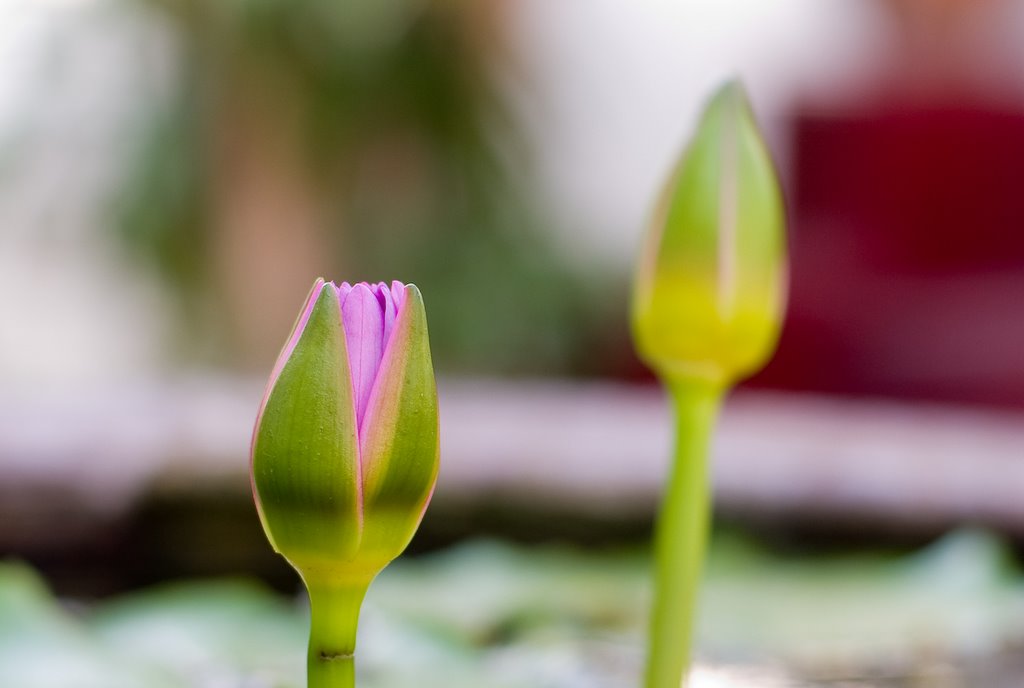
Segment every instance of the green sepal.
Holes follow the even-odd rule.
[[[263,524],[273,547],[304,575],[323,568],[333,568],[354,557],[361,541],[361,480],[355,416],[345,342],[337,294],[332,284],[322,288],[299,338],[269,393],[255,436],[253,450],[253,482]]]
[[[410,284],[406,289],[405,299],[398,313],[394,329],[369,404],[363,426],[364,434],[361,447],[364,494],[364,529],[360,560],[377,562],[382,567],[404,550],[419,525],[436,481],[439,465],[439,442],[437,393],[430,352],[426,318],[422,297],[417,287]]]

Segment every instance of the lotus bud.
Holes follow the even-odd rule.
[[[784,310],[786,271],[783,201],[770,156],[760,135],[741,86],[734,81],[723,86],[706,106],[695,134],[663,192],[644,246],[636,276],[632,317],[634,341],[639,355],[662,378],[673,400],[676,429],[676,447],[656,525],[654,540],[654,587],[644,688],[679,688],[686,683],[695,606],[710,519],[709,454],[713,429],[724,393],[732,384],[762,367],[775,348]]]
[[[318,278],[273,370],[254,427],[251,454],[251,477],[258,514],[271,545],[299,572],[310,593],[312,620],[309,661],[309,688],[323,688],[354,685],[353,657],[358,609],[371,579],[406,548],[420,522],[433,491],[439,468],[438,407],[423,301],[415,285],[326,283]]]
[[[664,189],[643,248],[636,279],[633,304],[633,332],[638,352],[648,365],[666,377],[698,378],[723,387],[761,368],[775,348],[784,309],[786,278],[784,205],[772,162],[740,83],[730,81],[715,94],[704,111],[695,134]]]

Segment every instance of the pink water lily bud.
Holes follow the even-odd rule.
[[[326,283],[318,278],[273,370],[254,427],[251,451],[251,476],[257,508],[271,545],[298,570],[306,581],[341,578],[367,582],[406,547],[420,522],[435,485],[439,464],[437,397],[422,296],[413,284]]]

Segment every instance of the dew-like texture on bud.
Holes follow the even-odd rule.
[[[422,298],[415,285],[326,283],[318,279],[274,370],[254,431],[252,454],[253,486],[262,521],[272,543],[304,576],[347,575],[366,578],[374,575],[405,548],[419,524],[436,482],[439,462],[437,397]]]
[[[785,302],[786,264],[784,207],[776,173],[741,86],[733,81],[719,90],[704,110],[696,133],[685,151],[665,189],[646,238],[638,268],[633,303],[633,332],[640,356],[662,375],[706,380],[719,385],[729,384],[759,369],[771,355],[777,341]]]

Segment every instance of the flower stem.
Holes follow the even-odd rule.
[[[674,405],[676,428],[675,456],[654,533],[655,578],[645,688],[679,688],[688,669],[697,591],[705,552],[710,511],[708,464],[708,450],[722,395],[721,388],[702,381],[682,379],[667,381]]]
[[[355,688],[355,656],[356,636],[360,607],[370,582],[358,581],[316,580],[307,582],[311,608],[311,625],[307,664],[308,676],[307,688]]]

